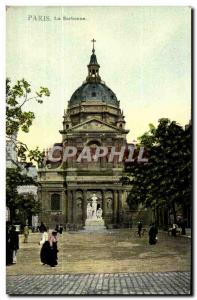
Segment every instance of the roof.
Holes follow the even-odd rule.
[[[95,82],[89,83],[91,82],[87,82],[83,84],[72,94],[69,104],[69,107],[73,107],[72,106],[81,104],[83,102],[93,101],[98,102],[104,102],[104,103],[118,107],[118,101],[116,96],[114,92],[107,86],[104,83],[100,82]]]

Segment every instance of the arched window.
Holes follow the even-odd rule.
[[[56,210],[60,210],[60,196],[59,194],[55,194],[55,193],[51,195],[51,210],[56,211]]]
[[[100,141],[96,140],[90,140],[89,142],[88,140],[87,146],[93,147],[97,146],[101,146],[101,145]]]

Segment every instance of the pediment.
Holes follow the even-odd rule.
[[[118,132],[122,132],[122,130],[110,124],[108,124],[100,120],[96,119],[92,119],[88,120],[83,123],[77,125],[71,128],[70,131],[74,132],[87,131],[95,131]]]

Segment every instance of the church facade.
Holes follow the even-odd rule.
[[[123,113],[120,107],[120,103],[115,94],[101,79],[99,70],[101,66],[98,64],[93,43],[92,52],[88,66],[88,73],[86,79],[83,83],[73,94],[68,102],[67,108],[64,112],[63,121],[63,127],[60,131],[62,138],[62,142],[56,145],[62,160],[55,162],[51,162],[48,160],[38,169],[38,178],[40,185],[39,196],[42,206],[42,211],[39,218],[48,226],[54,228],[55,224],[71,225],[75,225],[82,228],[87,217],[87,205],[91,203],[92,195],[96,194],[98,206],[102,209],[102,216],[106,226],[119,226],[124,220],[124,216],[128,210],[127,199],[130,188],[121,184],[120,179],[123,175],[124,171],[124,162],[119,160],[119,156],[115,156],[113,160],[109,161],[107,156],[98,158],[97,161],[89,161],[84,158],[79,162],[76,158],[84,147],[89,147],[94,154],[97,147],[107,147],[109,153],[114,146],[118,149],[127,145],[126,137],[129,130],[125,129],[125,122]],[[62,158],[66,147],[76,147],[77,151],[76,155],[65,160]]]

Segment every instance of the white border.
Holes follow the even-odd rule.
[[[51,6],[49,5],[58,6],[94,6],[99,6],[103,5],[107,6],[121,6],[126,5],[131,6],[163,6],[161,5],[168,6],[195,6],[195,0],[151,0],[153,1],[147,0],[121,0],[123,1],[117,0],[90,0],[92,1],[84,0],[57,0],[59,1],[51,0],[43,0],[42,2],[38,0],[29,0],[28,2],[25,0],[3,0],[2,2],[7,5],[11,5],[38,6]]]
[[[4,86],[5,78],[5,6],[103,6],[165,6],[189,6],[196,9],[197,5],[197,0],[156,0],[152,1],[146,0],[102,0],[93,0],[89,1],[79,0],[64,0],[60,1],[48,0],[44,1],[36,0],[1,0],[0,3],[0,62],[1,69],[0,76],[0,93],[1,97],[0,106],[0,144],[1,148],[0,155],[1,153],[0,174],[0,209],[1,215],[0,219],[1,237],[1,254],[2,252],[2,248],[4,252],[1,256],[0,265],[1,269],[0,276],[0,298],[4,299],[9,297],[5,293],[5,244],[4,246],[5,238],[5,202],[5,140],[5,122],[4,118],[5,114],[5,107],[3,99],[5,99],[5,91]],[[194,50],[196,47],[196,36],[195,21],[194,24]],[[194,276],[194,280],[193,284],[194,288],[194,293],[197,285],[197,276]],[[194,264],[193,271],[197,270],[196,269],[196,263],[197,259],[192,260]],[[193,117],[196,116],[196,106],[193,106]],[[194,140],[196,141],[196,127],[195,125],[194,136]],[[193,203],[195,202],[196,194],[194,189]],[[194,161],[194,172],[196,169],[197,163]],[[196,222],[193,226],[194,234],[196,228]],[[194,257],[195,255],[194,251],[196,248],[196,244],[195,242],[193,251]],[[194,188],[197,183],[195,177],[194,184]],[[194,69],[195,71],[196,64],[194,60]],[[25,297],[18,296],[17,298],[21,298],[24,299]],[[196,78],[193,85],[196,86]],[[174,297],[165,297],[169,299],[171,298],[174,299]],[[194,145],[194,149],[196,149],[196,143]],[[196,208],[194,213],[196,217]],[[37,297],[38,299],[42,299],[42,297]],[[131,297],[134,298],[139,299],[139,297]],[[28,299],[33,298],[34,297],[28,297]],[[57,299],[59,297],[52,297]],[[195,100],[193,99],[193,105]]]

